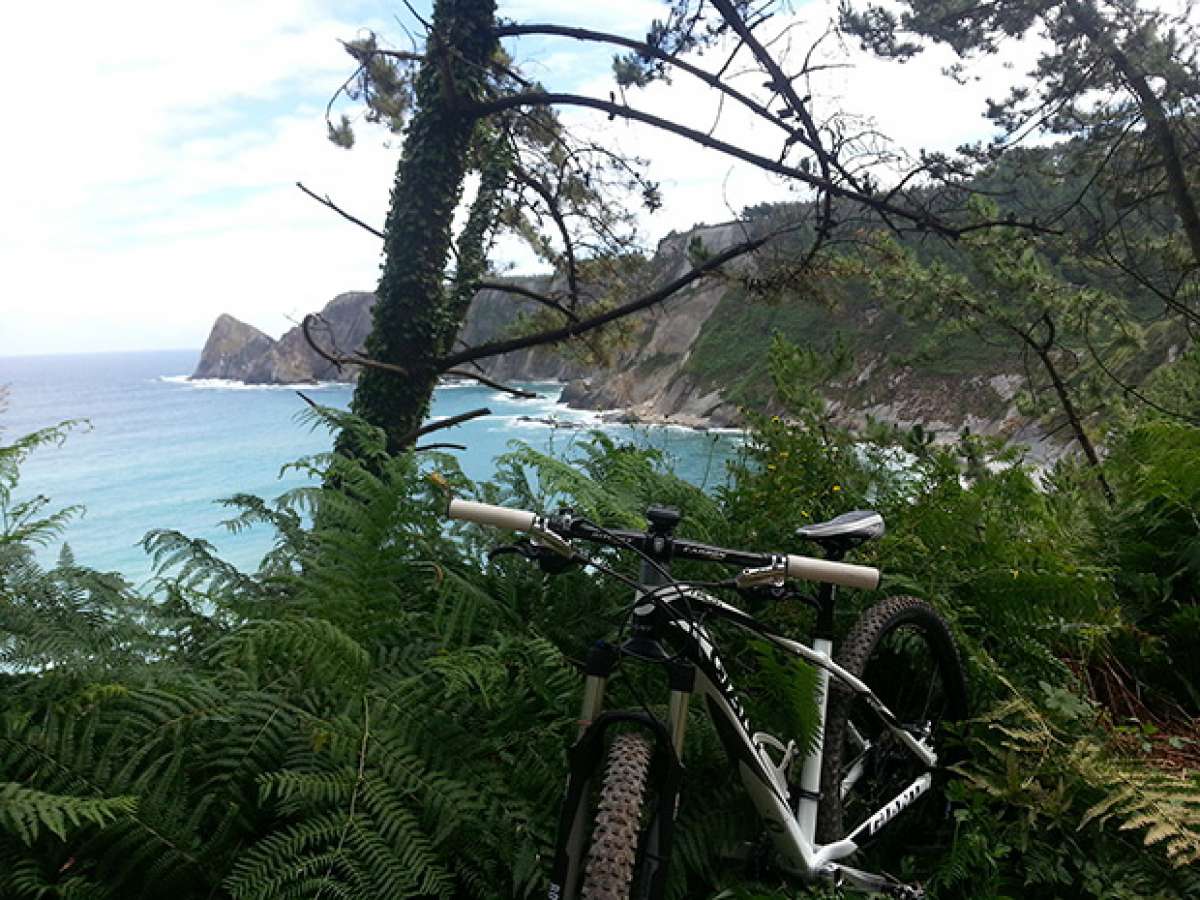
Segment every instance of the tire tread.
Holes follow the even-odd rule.
[[[618,736],[611,745],[594,821],[592,839],[587,855],[581,900],[629,900],[636,862],[643,803],[653,754],[653,745],[643,734],[625,733]]]

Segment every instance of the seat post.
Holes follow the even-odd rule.
[[[834,609],[836,598],[836,585],[827,582],[820,584],[817,594],[817,617],[814,633],[814,638],[832,641],[834,636]],[[825,558],[831,561],[839,562],[845,558],[845,549],[836,543],[825,546]]]

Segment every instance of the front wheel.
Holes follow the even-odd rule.
[[[894,715],[901,726],[937,753],[939,771],[934,773],[932,788],[899,815],[906,821],[903,826],[882,827],[878,822],[857,838],[881,864],[895,863],[905,850],[920,842],[923,853],[936,848],[948,825],[943,772],[948,759],[946,726],[967,716],[966,688],[959,655],[947,624],[929,605],[913,597],[892,597],[880,602],[861,617],[843,643],[836,659],[840,666],[864,682]],[[823,844],[847,837],[887,805],[925,771],[924,766],[890,730],[862,697],[832,679],[822,765],[817,838]]]
[[[639,842],[648,839],[646,825],[650,818],[646,803],[650,769],[655,747],[647,737],[638,733],[623,733],[616,737],[609,748],[604,777],[595,810],[591,842],[586,858],[581,900],[632,900],[637,897],[635,887],[639,858]]]

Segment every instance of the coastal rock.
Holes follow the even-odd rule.
[[[191,378],[198,379],[224,379],[245,381],[263,356],[269,353],[275,344],[274,340],[259,330],[227,314],[222,314],[217,319],[203,348],[198,366]]]
[[[320,356],[309,346],[300,327],[296,326],[284,334],[251,368],[246,379],[249,383],[283,384],[325,381],[348,381],[356,377],[357,370],[345,368],[341,372],[331,363]],[[371,311],[376,296],[370,292],[354,291],[337,295],[320,311],[323,323],[313,329],[313,335],[322,346],[341,354],[348,354],[361,351],[371,327]]]
[[[284,384],[355,380],[359,370],[349,365],[340,371],[311,348],[299,326],[293,327],[276,342],[256,329],[224,314],[217,320],[193,378],[221,378],[257,384]],[[319,313],[324,322],[313,328],[314,338],[323,346],[344,356],[361,351],[372,326],[373,292],[353,291],[337,295]],[[537,309],[535,302],[498,290],[484,290],[476,296],[461,333],[462,342],[474,346],[500,338],[518,318]],[[481,362],[485,373],[502,380],[563,380],[579,375],[582,367],[549,348],[534,348]],[[545,290],[549,278],[515,279],[530,290]]]
[[[1019,414],[1013,403],[1024,377],[1014,373],[1013,360],[986,348],[948,348],[939,358],[920,357],[920,335],[894,311],[851,283],[769,304],[754,298],[729,279],[698,280],[682,292],[629,318],[605,368],[584,364],[576,357],[552,348],[532,348],[479,361],[484,373],[503,382],[555,380],[567,383],[559,400],[570,407],[617,412],[621,420],[698,427],[736,427],[746,424],[743,409],[770,415],[787,413],[774,388],[767,356],[776,335],[798,346],[826,352],[836,335],[852,336],[855,356],[847,374],[823,385],[822,392],[837,421],[859,425],[869,418],[905,427],[919,423],[951,441],[965,425],[975,433],[1003,435],[1029,444],[1042,456],[1051,456],[1060,439],[1043,434],[1040,424]],[[225,315],[214,328],[195,377],[235,378],[257,383],[288,383],[354,379],[358,371],[350,366],[340,372],[310,349],[298,326],[276,341]],[[476,347],[509,337],[523,318],[542,309],[535,301],[512,292],[490,289],[477,293],[459,336],[461,345]],[[689,250],[698,245],[715,254],[753,235],[754,222],[726,222],[664,237],[649,265],[658,285],[679,277],[691,267]],[[359,291],[336,296],[321,313],[328,326],[316,333],[321,343],[346,355],[361,350],[371,326],[372,293]],[[551,276],[509,279],[516,287],[551,294],[556,286]],[[747,257],[726,267],[733,274],[755,263]]]
[[[591,391],[590,386],[586,380],[580,378],[567,381],[563,387],[558,402],[570,406],[586,403]]]

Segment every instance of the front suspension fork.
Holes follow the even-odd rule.
[[[653,733],[656,747],[651,773],[657,799],[644,859],[654,869],[638,883],[650,882],[644,900],[657,900],[664,896],[667,869],[682,770],[680,756],[685,735],[689,700],[696,676],[690,664],[668,663],[671,691],[666,723],[646,712],[623,711],[603,712],[603,703],[607,681],[620,657],[621,649],[600,642],[589,651],[583,702],[580,713],[578,738],[568,753],[570,769],[563,800],[548,900],[577,900],[589,834],[591,785],[604,761],[606,730],[619,723],[634,724]]]

